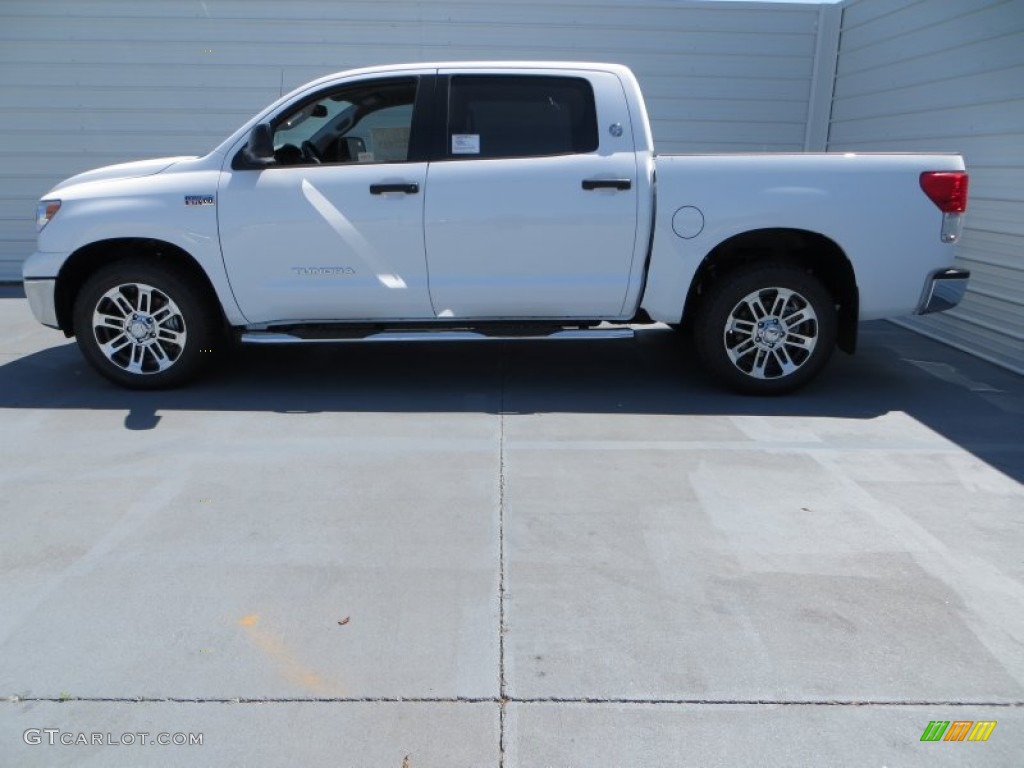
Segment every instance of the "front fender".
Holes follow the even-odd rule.
[[[168,173],[136,179],[89,183],[67,188],[60,211],[40,234],[38,251],[26,266],[26,276],[57,277],[66,262],[85,249],[109,241],[143,239],[170,244],[192,256],[211,282],[229,323],[240,326],[246,322],[232,295],[220,252],[216,212],[219,169],[194,170],[186,174]]]

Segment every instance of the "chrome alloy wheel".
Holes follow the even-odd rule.
[[[758,379],[774,379],[790,375],[802,367],[811,357],[819,338],[819,324],[818,317],[809,301],[796,291],[781,287],[768,287],[750,293],[741,299],[730,312],[724,331],[724,343],[727,356],[734,366],[745,375]]]
[[[183,315],[176,303],[163,291],[143,283],[123,283],[105,292],[96,303],[92,316],[93,333],[102,354],[118,368],[133,374],[152,374],[167,370],[178,360],[185,348],[187,333]]]

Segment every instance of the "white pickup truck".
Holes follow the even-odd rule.
[[[693,333],[698,357],[724,384],[749,393],[777,394],[803,385],[825,366],[834,345],[852,353],[860,321],[948,309],[961,299],[969,273],[950,267],[968,197],[963,159],[953,154],[862,155],[858,154],[656,155],[639,83],[627,68],[614,64],[490,62],[386,66],[342,72],[304,85],[270,105],[205,156],[158,159],[112,166],[77,175],[59,184],[38,203],[38,249],[23,265],[26,296],[38,321],[75,336],[86,359],[103,375],[125,387],[158,388],[188,381],[233,337],[247,343],[592,338],[629,336],[636,324],[663,323]]]

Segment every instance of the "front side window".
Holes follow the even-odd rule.
[[[348,86],[322,96],[295,109],[274,122],[273,137],[275,160],[278,165],[370,163],[404,162],[408,160],[410,139],[417,82],[414,77],[399,80],[373,81]]]
[[[544,156],[593,152],[598,148],[598,134],[593,90],[587,79],[572,77],[507,75],[457,75],[451,78],[449,102],[448,153],[450,158],[502,158]]]

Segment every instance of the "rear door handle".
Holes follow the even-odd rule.
[[[587,190],[591,190],[607,188],[623,191],[631,189],[632,183],[630,179],[587,179],[582,181],[582,189]]]
[[[419,192],[419,187],[418,183],[379,183],[377,184],[371,184],[369,188],[371,194],[378,195],[391,192],[409,194],[415,194]]]

